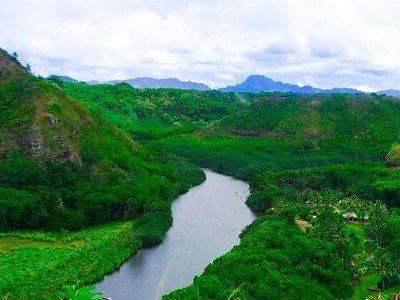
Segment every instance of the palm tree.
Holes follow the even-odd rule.
[[[70,285],[66,285],[63,289],[59,294],[60,299],[65,300],[102,300],[103,298],[100,292],[96,291],[94,286],[84,286],[80,287],[78,281],[76,284]]]
[[[228,300],[232,300],[235,295],[240,292],[240,290],[244,283],[243,283],[237,287],[230,295],[227,299]]]
[[[387,209],[385,205],[380,202],[372,203],[369,213],[369,220],[367,228],[368,233],[375,242],[378,249],[383,243],[383,236],[384,230],[387,224],[387,219],[389,214]]]
[[[396,272],[396,266],[394,265],[390,255],[381,250],[382,251],[377,251],[375,254],[374,260],[372,261],[374,270],[379,274],[381,278],[382,290],[386,290],[386,280],[392,276],[394,276]]]

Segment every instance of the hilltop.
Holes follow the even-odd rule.
[[[324,140],[342,137],[354,138],[360,141],[369,138],[375,141],[379,138],[389,138],[394,139],[400,130],[400,124],[398,120],[400,113],[400,106],[397,100],[377,95],[350,95],[336,94],[313,96],[289,93],[280,95],[272,94],[259,95],[259,100],[254,102],[249,106],[238,112],[221,120],[218,125],[223,131],[240,135],[265,136],[276,138],[297,138],[315,140]]]
[[[17,60],[1,50],[0,55],[0,105],[2,112],[0,119],[0,212],[1,218],[0,229],[34,228],[57,229],[74,229],[112,220],[125,219],[141,213],[150,200],[156,210],[167,210],[173,197],[181,187],[177,181],[177,170],[166,161],[156,162],[158,153],[149,154],[147,150],[133,141],[129,135],[104,119],[94,114],[83,104],[66,95],[59,86],[49,81],[33,76]],[[152,185],[147,181],[151,179]]]

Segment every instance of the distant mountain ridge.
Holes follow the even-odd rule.
[[[358,90],[350,88],[343,88],[323,89],[315,88],[311,86],[300,86],[293,84],[284,83],[279,81],[275,81],[269,78],[262,75],[250,75],[244,82],[231,86],[219,89],[220,91],[229,92],[282,92],[305,93],[309,94],[322,93],[346,93],[350,94],[361,93]]]
[[[64,75],[55,75],[53,74],[48,77],[49,79],[53,79],[62,81],[67,82],[79,82],[79,81],[71,77]]]
[[[187,81],[182,81],[176,78],[172,78],[158,79],[147,77],[137,77],[139,78],[128,79],[119,81],[117,80],[107,82],[107,83],[114,84],[118,83],[123,82],[127,83],[137,88],[167,88],[188,89],[193,89],[202,91],[211,89],[206,85],[202,83]]]
[[[308,85],[302,86],[276,81],[265,76],[261,75],[249,75],[242,83],[217,89],[220,91],[225,92],[250,92],[254,93],[263,92],[289,92],[307,94],[316,94],[321,93],[323,94],[334,93],[355,94],[364,92],[351,88],[342,88],[322,89],[313,87]],[[102,82],[95,80],[85,82],[90,85],[104,84],[117,84],[123,82],[140,89],[147,88],[166,88],[187,89],[191,89],[203,91],[211,89],[206,84],[190,81],[183,81],[176,78],[169,78],[159,79],[148,77],[137,77],[137,78],[121,80],[114,80]],[[385,95],[393,97],[400,97],[400,90],[391,89],[375,92],[380,95]],[[79,80],[63,75],[50,75],[49,78],[55,79],[68,82],[79,82]]]
[[[395,97],[400,97],[400,90],[390,89],[391,90],[386,90],[378,91],[377,94],[382,95],[384,94],[388,96]]]

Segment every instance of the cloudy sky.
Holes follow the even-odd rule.
[[[261,74],[277,80],[326,88],[335,87],[356,87],[367,91],[379,89],[400,88],[400,1],[394,0],[313,0],[200,0],[196,1],[156,0],[1,0],[0,11],[0,48],[19,53],[22,62],[31,64],[33,72],[43,75],[54,74],[65,74],[81,80],[109,80],[148,76],[160,78],[170,77],[207,83],[214,88],[239,82],[251,74]]]

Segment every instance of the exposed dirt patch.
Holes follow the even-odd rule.
[[[303,231],[305,231],[313,225],[308,222],[304,220],[298,219],[296,220],[295,221],[295,222],[299,228]]]

